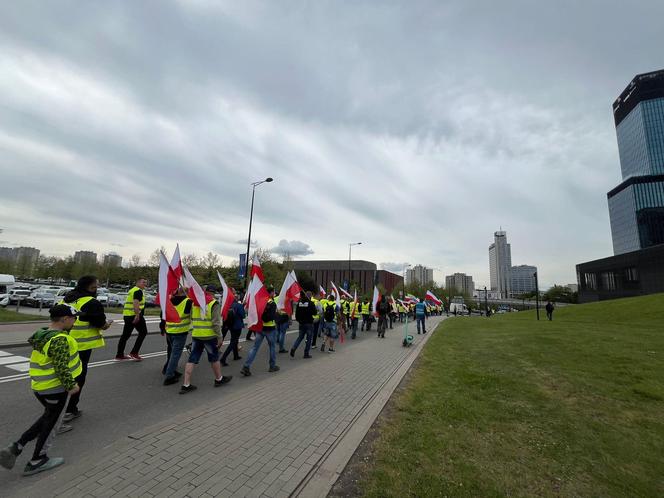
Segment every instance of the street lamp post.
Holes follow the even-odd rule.
[[[273,181],[273,178],[269,177],[264,180],[252,183],[252,196],[250,214],[249,230],[248,235],[246,256],[245,260],[244,283],[244,290],[247,290],[248,275],[249,257],[250,246],[253,216],[254,201],[255,195],[255,188],[260,184]]]
[[[538,280],[538,276],[536,271],[534,275],[536,291],[536,308],[537,318],[538,322],[540,320],[539,307],[539,297]]]
[[[351,252],[352,246],[359,245],[363,244],[361,243],[363,242],[358,242],[354,243],[349,243],[349,250],[348,271],[348,280],[347,291],[350,292],[351,278]]]

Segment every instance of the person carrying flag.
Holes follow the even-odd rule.
[[[264,339],[267,340],[269,348],[269,372],[276,372],[280,370],[279,366],[276,363],[276,328],[277,306],[274,300],[274,288],[270,286],[267,290],[269,298],[261,316],[262,328],[256,335],[256,339],[240,372],[245,377],[252,376],[250,368]]]
[[[167,356],[167,360],[162,371],[165,374],[164,385],[171,385],[178,382],[181,374],[176,370],[190,330],[192,325],[192,310],[193,304],[192,300],[187,297],[187,289],[180,286],[172,297],[171,301],[180,318],[180,322],[169,322],[162,319],[160,325],[160,329],[165,333],[168,345]]]

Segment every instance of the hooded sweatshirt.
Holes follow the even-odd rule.
[[[96,293],[92,293],[75,288],[65,295],[64,302],[69,304],[83,297],[91,297],[95,298],[84,304],[79,311],[81,312],[80,319],[82,321],[89,322],[92,327],[99,328],[103,327],[106,322],[106,318],[103,307],[100,302],[96,299]]]
[[[47,356],[51,359],[54,369],[56,375],[64,387],[67,391],[71,390],[76,384],[75,380],[69,370],[69,345],[66,337],[59,337],[52,340],[48,352]],[[63,333],[67,334],[67,332],[62,330],[54,330],[47,327],[41,327],[28,339],[28,343],[32,346],[34,350],[44,354],[44,347],[49,340],[58,334]]]

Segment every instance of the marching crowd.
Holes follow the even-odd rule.
[[[222,375],[222,367],[228,366],[227,359],[232,354],[234,360],[244,360],[240,375],[250,376],[252,365],[263,342],[267,342],[269,350],[269,372],[278,372],[277,355],[287,353],[293,358],[304,341],[304,359],[312,358],[312,351],[334,353],[337,342],[345,340],[347,334],[355,340],[359,331],[370,331],[376,321],[377,338],[383,338],[395,322],[405,322],[409,316],[416,320],[418,333],[426,334],[426,317],[444,312],[444,306],[426,301],[405,302],[381,296],[374,309],[368,299],[350,301],[335,295],[321,296],[301,291],[293,313],[299,326],[298,335],[288,350],[286,346],[286,334],[293,317],[278,305],[280,296],[275,296],[274,288],[268,287],[269,298],[260,317],[262,324],[261,331],[247,332],[246,340],[254,342],[245,359],[240,354],[239,340],[245,324],[246,310],[241,298],[237,295],[223,320],[220,303],[214,296],[217,287],[207,285],[205,310],[189,297],[186,288],[180,286],[170,299],[180,321],[161,321],[160,329],[167,341],[167,357],[162,369],[165,385],[177,384],[183,376],[179,394],[185,394],[197,389],[191,382],[194,369],[205,351],[214,376],[214,387],[221,386],[231,381],[232,376]],[[0,466],[11,469],[29,441],[37,440],[31,457],[22,474],[29,475],[53,468],[64,463],[64,458],[47,456],[54,434],[73,430],[68,423],[80,417],[82,412],[78,407],[93,350],[105,347],[103,332],[113,324],[106,317],[103,306],[96,298],[98,282],[95,276],[83,276],[62,301],[50,309],[51,323],[35,332],[28,341],[32,347],[29,372],[33,393],[44,409],[41,416],[14,442],[0,451]],[[140,278],[129,292],[123,310],[123,331],[118,343],[115,361],[141,361],[140,350],[148,331],[144,316],[146,279]],[[125,349],[134,329],[139,333],[131,350],[126,356]],[[189,352],[183,374],[177,370],[184,349]],[[230,332],[230,342],[222,354],[223,341]],[[191,334],[191,344],[186,343]]]

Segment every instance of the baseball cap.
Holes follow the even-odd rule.
[[[58,304],[50,308],[49,312],[51,319],[55,319],[65,317],[77,317],[80,313],[74,308],[66,304]]]

